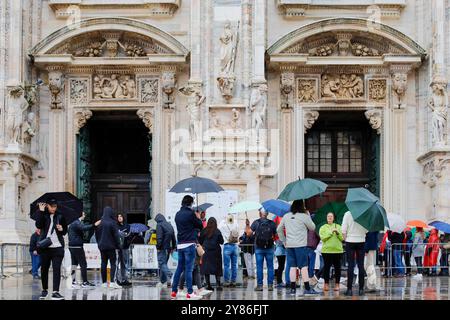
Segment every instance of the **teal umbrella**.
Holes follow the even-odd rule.
[[[304,178],[306,179],[299,179],[288,184],[281,193],[278,197],[278,199],[288,201],[300,200],[304,200],[312,197],[325,191],[328,185],[316,179]]]
[[[385,210],[381,204],[379,198],[372,194],[371,192],[364,188],[349,188],[348,191],[345,203],[351,213],[354,220],[369,231],[382,231],[385,227],[390,228]]]
[[[259,202],[251,201],[243,201],[234,205],[228,209],[228,213],[238,213],[256,210],[259,210],[262,206]]]
[[[324,205],[324,206],[317,210],[313,218],[314,219],[312,219],[316,226],[316,232],[319,232],[320,227],[327,223],[327,216],[329,212],[333,212],[335,215],[335,223],[340,224],[342,224],[343,217],[346,212],[349,211],[345,203],[343,202],[328,202],[328,203]]]

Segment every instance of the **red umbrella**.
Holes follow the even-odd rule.
[[[429,226],[426,223],[420,220],[411,220],[406,223],[408,225],[406,226],[413,227],[426,228]]]

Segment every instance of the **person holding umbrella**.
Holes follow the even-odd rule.
[[[53,300],[64,300],[64,297],[59,293],[61,274],[61,266],[64,255],[64,240],[63,236],[67,233],[67,225],[65,217],[58,210],[58,204],[57,200],[52,198],[45,203],[43,202],[38,203],[38,212],[34,216],[36,220],[35,227],[41,230],[40,240],[37,245],[41,260],[41,271],[42,291],[40,299],[46,299],[48,296],[48,279],[50,264],[52,265],[53,273],[53,292],[51,298]]]
[[[171,298],[175,299],[177,296],[181,273],[184,272],[188,291],[186,297],[188,300],[202,298],[193,292],[192,280],[192,276],[196,254],[196,248],[198,241],[198,233],[202,230],[203,226],[199,212],[193,212],[192,205],[195,199],[191,196],[187,195],[183,197],[180,209],[175,216],[175,221],[178,233],[177,234],[177,241],[178,263],[176,271],[173,280]]]
[[[307,244],[308,230],[315,230],[315,225],[306,209],[302,200],[296,200],[292,203],[290,212],[283,216],[283,218],[277,229],[278,237],[284,244],[287,250],[288,265],[290,266],[290,275],[291,285],[290,294],[295,295],[296,293],[296,276],[297,268],[301,269],[301,274],[304,285],[304,295],[315,295],[319,293],[310,287],[308,271],[308,251]]]

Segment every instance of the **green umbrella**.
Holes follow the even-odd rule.
[[[316,232],[318,233],[321,226],[322,226],[327,223],[327,214],[332,211],[335,215],[335,223],[340,224],[342,224],[343,216],[349,210],[344,202],[328,202],[316,212],[313,218],[313,221],[316,225]]]
[[[304,178],[306,179],[299,179],[288,184],[281,193],[278,197],[278,199],[288,201],[300,200],[304,200],[312,197],[325,191],[328,185],[316,179]]]
[[[385,210],[381,204],[379,198],[372,194],[371,192],[364,188],[349,188],[348,191],[345,203],[352,215],[354,220],[369,231],[383,231],[385,227],[390,228]]]

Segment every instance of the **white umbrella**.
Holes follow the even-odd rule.
[[[403,232],[405,228],[407,228],[406,222],[405,221],[400,215],[391,213],[388,213],[387,216],[390,227],[389,230],[399,233]]]

